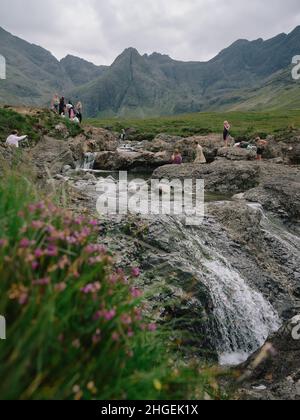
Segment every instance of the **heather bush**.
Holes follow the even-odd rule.
[[[50,200],[37,201],[38,195],[29,180],[11,173],[0,180],[0,314],[7,318],[7,340],[0,342],[0,399],[168,399],[201,398],[208,395],[220,397],[211,375],[195,366],[183,366],[173,360],[168,348],[168,333],[160,330],[143,315],[142,293],[134,286],[134,279],[140,275],[138,267],[129,267],[124,271],[116,266],[112,254],[97,241],[101,227],[98,221],[76,215],[54,205]]]

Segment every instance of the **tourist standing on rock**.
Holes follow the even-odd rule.
[[[179,150],[175,150],[175,151],[172,157],[172,164],[181,165],[183,163],[183,159],[181,153],[180,154]]]
[[[76,115],[79,120],[80,123],[82,123],[83,107],[81,102],[80,101],[76,104],[75,111]]]
[[[225,147],[228,147],[229,145],[229,136],[231,127],[228,121],[224,121],[224,122],[223,139],[225,143]]]
[[[199,164],[205,164],[207,163],[206,159],[204,155],[202,146],[198,143],[196,149],[196,158],[194,162],[194,163]]]
[[[267,145],[268,145],[268,141],[264,140],[263,140],[259,137],[257,137],[255,141],[256,142],[257,152],[257,160],[260,161],[262,160],[263,156],[263,154]]]
[[[74,108],[73,104],[71,100],[69,100],[68,105],[67,103],[66,108],[68,113],[69,119],[72,119],[72,114],[74,119],[75,114],[74,109]]]
[[[124,129],[122,129],[120,136],[121,141],[125,141],[126,139],[126,130]]]
[[[51,107],[56,113],[59,113],[59,108],[60,100],[58,95],[56,93],[53,97]]]
[[[57,94],[53,96],[53,108],[54,110],[58,115],[59,111],[59,97]]]
[[[65,103],[65,99],[63,96],[60,100],[59,107],[59,115],[64,116],[65,116],[65,107],[66,109]]]
[[[17,130],[15,130],[11,132],[11,135],[7,138],[6,143],[7,144],[14,147],[19,148],[19,142],[26,140],[28,136],[27,135],[21,136],[17,135],[19,134]]]

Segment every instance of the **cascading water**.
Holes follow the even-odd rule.
[[[96,157],[96,153],[93,153],[89,152],[84,155],[84,159],[82,169],[87,170],[92,170],[94,169],[94,165]]]
[[[278,314],[261,293],[251,288],[239,272],[232,267],[230,263],[218,250],[207,245],[210,233],[208,227],[198,228],[187,227],[179,218],[165,217],[163,223],[164,229],[178,236],[173,238],[173,246],[179,250],[173,255],[176,265],[184,266],[208,288],[213,303],[214,331],[207,332],[214,336],[216,348],[222,365],[236,365],[243,362],[254,352],[263,345],[269,335],[279,329],[281,324]]]
[[[193,275],[195,279],[204,284],[209,292],[213,304],[211,328],[206,333],[211,335],[218,353],[221,365],[236,365],[246,360],[249,356],[263,345],[269,335],[279,329],[282,323],[276,311],[263,295],[263,294],[251,287],[249,283],[233,265],[231,261],[232,256],[227,255],[228,245],[228,236],[219,234],[217,223],[213,220],[207,218],[201,227],[186,226],[185,221],[179,217],[167,216],[149,216],[149,222],[158,228],[156,238],[158,248],[167,249],[174,267],[180,267]],[[271,230],[268,219],[262,222]],[[276,231],[276,235],[283,236],[283,232]]]
[[[262,294],[252,289],[240,275],[239,273],[219,258],[219,260],[206,261],[204,264],[207,270],[205,282],[210,291],[214,306],[214,315],[220,339],[217,341],[217,347],[220,357],[220,363],[228,365],[237,364],[246,360],[250,354],[256,351],[265,341],[271,332],[277,331],[280,327],[280,321],[277,314],[269,302],[266,301]]]

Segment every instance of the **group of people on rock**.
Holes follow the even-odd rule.
[[[262,160],[265,149],[268,144],[268,140],[262,140],[259,136],[255,139],[250,141],[244,141],[236,142],[232,147],[238,147],[244,149],[251,150],[255,150],[257,154],[256,160],[260,161]],[[223,139],[226,147],[230,147],[230,132],[231,126],[228,121],[224,121],[223,135]],[[204,155],[202,146],[198,142],[196,149],[196,158],[194,163],[200,163],[202,164],[207,163],[206,159]],[[182,155],[179,150],[175,150],[170,163],[179,165],[183,163],[183,159]]]
[[[204,154],[202,146],[201,147],[200,143],[197,143],[196,146],[196,152],[195,150],[196,157],[194,163],[203,164],[207,163],[207,161]],[[183,163],[183,159],[182,155],[178,149],[177,149],[172,156],[171,161],[172,165],[173,164],[181,165]]]
[[[263,154],[267,145],[268,145],[268,141],[266,140],[261,139],[260,137],[256,137],[255,139],[247,142],[248,141],[244,141],[236,142],[233,146],[233,147],[237,147],[249,150],[255,150],[257,154],[257,160],[260,161],[262,160]],[[223,137],[226,147],[229,147],[230,132],[231,126],[229,122],[225,120],[224,124]]]
[[[64,96],[60,98],[57,94],[55,94],[51,102],[51,109],[59,115],[64,118],[68,118],[72,121],[76,123],[82,123],[83,113],[83,107],[81,102],[79,101],[74,107],[74,105],[71,99],[67,103]]]

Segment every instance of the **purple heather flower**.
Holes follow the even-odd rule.
[[[47,255],[51,257],[56,257],[58,255],[58,251],[57,247],[56,247],[52,245],[51,245],[47,248],[46,253]]]
[[[157,327],[156,324],[152,323],[148,325],[148,330],[152,332],[156,331]]]
[[[39,248],[37,249],[36,249],[34,254],[36,258],[41,258],[44,254],[43,250]]]
[[[37,270],[38,266],[39,268],[39,263],[37,261],[33,261],[31,265],[32,269],[33,270]]]
[[[23,248],[27,248],[31,245],[31,241],[29,239],[25,238],[23,238],[20,242],[20,247]]]
[[[7,246],[8,245],[8,241],[5,239],[0,239],[0,248],[3,248]]]
[[[48,285],[50,282],[51,281],[49,277],[46,278],[35,280],[32,282],[34,286],[35,285],[40,285],[38,286]]]
[[[138,298],[142,296],[143,294],[139,289],[133,288],[131,290],[131,294],[133,298]]]
[[[141,273],[139,268],[135,267],[137,268],[133,268],[131,272],[131,275],[136,278],[140,276]]]
[[[105,320],[109,321],[113,319],[116,315],[116,313],[115,309],[111,309],[113,310],[105,311],[103,312],[103,316]]]

